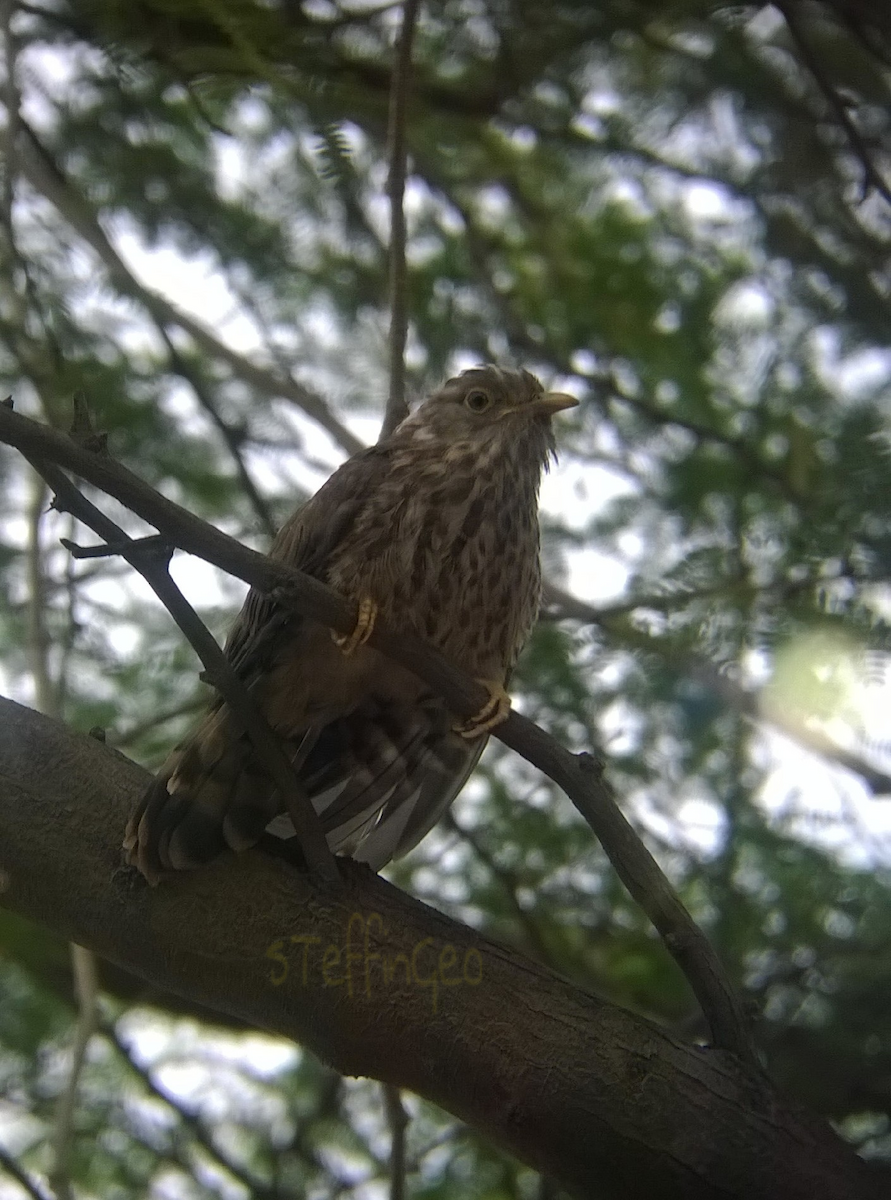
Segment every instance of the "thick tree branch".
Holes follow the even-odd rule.
[[[622,813],[599,764],[589,755],[575,756],[527,719],[514,711],[493,733],[561,786],[598,837],[625,886],[656,927],[668,949],[688,979],[708,1021],[714,1043],[755,1063],[755,1054],[741,1006],[710,943],[688,913],[653,858]],[[356,624],[356,607],[311,577],[249,549],[170,502],[123,467],[101,454],[92,453],[57,431],[38,424],[0,404],[0,441],[15,446],[31,459],[47,460],[70,470],[124,504],[158,529],[170,542],[273,594],[282,605],[347,634]],[[379,618],[369,644],[417,674],[443,696],[456,714],[469,717],[483,705],[487,692],[448,663],[440,654],[404,630],[392,630]]]
[[[5,883],[0,902],[165,988],[302,1043],[343,1073],[370,1076],[425,1096],[475,1127],[578,1197],[647,1197],[651,1200],[875,1200],[888,1195],[888,1178],[862,1162],[823,1123],[786,1103],[763,1077],[727,1053],[680,1044],[648,1021],[600,1001],[546,969],[423,906],[359,865],[344,862],[345,887],[312,881],[277,859],[251,851],[148,889],[134,871],[120,867],[119,837],[127,812],[149,779],[145,772],[107,747],[9,701],[0,703],[0,870]]]

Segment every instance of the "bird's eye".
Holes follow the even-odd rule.
[[[481,413],[487,410],[492,404],[492,400],[487,392],[476,389],[469,392],[465,398],[464,403],[469,410],[475,413]]]

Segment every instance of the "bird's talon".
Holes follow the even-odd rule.
[[[470,718],[453,725],[452,730],[466,740],[472,740],[484,735],[508,718],[512,701],[500,682],[481,679],[477,681],[484,686],[489,694],[489,698],[479,711]]]
[[[369,596],[363,596],[359,601],[357,622],[351,633],[347,635],[341,635],[332,631],[332,639],[341,650],[345,657],[349,657],[362,645],[368,640],[374,628],[378,611],[378,604]]]

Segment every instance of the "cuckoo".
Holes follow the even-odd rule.
[[[540,592],[538,495],[541,475],[556,451],[550,418],[578,402],[567,394],[546,391],[532,374],[485,365],[450,379],[376,445],[353,456],[284,524],[269,554],[322,581],[358,605],[358,625],[344,638],[252,589],[228,636],[225,652],[292,761],[298,783],[317,812],[331,849],[379,868],[414,847],[446,810],[469,776],[493,727],[507,715],[510,702],[504,687],[536,619]],[[124,844],[129,859],[153,883],[167,871],[200,866],[228,849],[240,851],[256,843],[267,829],[286,837],[285,803],[226,701],[217,699],[207,714],[168,757],[128,824]],[[409,631],[432,644],[453,664],[485,684],[491,699],[473,719],[461,721],[424,682],[365,643],[380,612],[391,629]]]

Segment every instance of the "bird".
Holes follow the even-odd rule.
[[[225,654],[291,760],[298,785],[315,808],[331,850],[379,869],[415,846],[443,815],[475,767],[490,732],[509,712],[508,680],[538,616],[541,585],[538,498],[542,475],[556,455],[552,416],[579,403],[567,393],[547,391],[531,372],[484,364],[451,377],[378,443],[353,455],[281,526],[269,556],[309,574],[357,604],[357,627],[345,637],[282,606],[267,594],[251,589],[225,643]],[[163,764],[129,820],[123,841],[126,857],[153,885],[174,871],[200,867],[228,851],[244,851],[268,832],[294,835],[284,800],[235,714],[220,696]],[[490,699],[475,717],[462,721],[426,683],[366,643],[379,613],[392,630],[416,634],[485,686]]]

